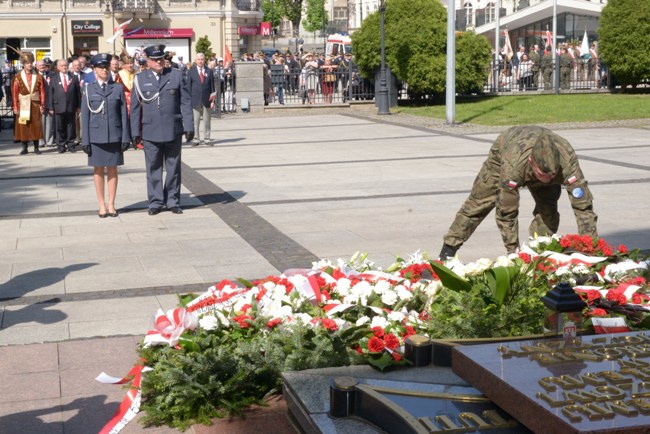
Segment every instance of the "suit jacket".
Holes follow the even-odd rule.
[[[71,113],[76,112],[80,107],[80,83],[70,74],[68,74],[68,85],[67,92],[64,90],[63,83],[61,79],[61,74],[58,73],[50,77],[50,84],[48,89],[49,93],[49,98],[46,98],[46,105],[49,110],[54,110],[54,114]]]
[[[131,99],[131,114],[130,121],[132,136],[140,136],[145,140],[153,142],[171,142],[184,132],[194,132],[193,117],[189,87],[180,71],[169,68],[164,68],[158,81],[152,70],[145,70],[134,77],[133,89]]]
[[[211,103],[210,100],[210,95],[215,92],[214,76],[212,70],[204,66],[204,71],[205,75],[202,83],[198,72],[198,67],[194,64],[186,74],[191,96],[191,104],[193,108],[198,110],[202,107],[209,107]]]
[[[97,81],[85,86],[81,103],[81,115],[82,145],[114,143],[129,143],[131,136],[126,99],[122,85],[117,83],[108,83],[104,91]]]

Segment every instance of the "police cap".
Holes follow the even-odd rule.
[[[107,53],[101,53],[94,55],[90,60],[90,62],[93,67],[107,67],[109,66],[112,59],[112,55]]]
[[[157,59],[164,58],[165,56],[165,45],[155,45],[144,48],[144,51],[147,57],[151,59]]]
[[[546,134],[541,134],[532,149],[532,157],[535,162],[541,171],[547,174],[553,174],[558,172],[560,156],[558,150],[551,137]]]

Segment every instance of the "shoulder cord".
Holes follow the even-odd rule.
[[[99,107],[95,110],[92,109],[90,104],[89,97],[88,87],[88,83],[87,83],[83,86],[85,86],[85,91],[86,103],[88,108],[91,113],[96,114],[102,111],[103,111],[104,106],[105,104],[105,100],[103,100]]]
[[[145,98],[139,86],[138,74],[137,76],[137,73],[134,78],[134,86],[139,99],[141,102],[148,103],[152,102],[159,98],[159,92],[154,95],[153,97],[149,98]]]

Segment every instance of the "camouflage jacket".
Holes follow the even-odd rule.
[[[518,233],[519,187],[537,188],[549,185],[563,185],[567,191],[576,218],[579,234],[597,235],[596,221],[597,217],[593,210],[593,198],[579,165],[577,157],[569,142],[546,128],[534,126],[521,126],[508,129],[500,135],[492,146],[488,162],[492,176],[498,177],[498,187],[496,203],[496,219],[505,245],[508,251],[514,251],[519,245]],[[528,161],[532,153],[532,149],[539,136],[544,134],[551,136],[560,153],[560,167],[556,176],[549,184],[540,183],[534,175]]]

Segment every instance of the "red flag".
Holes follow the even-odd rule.
[[[232,55],[230,51],[229,47],[226,43],[225,48],[224,65],[228,65],[232,63]]]
[[[504,35],[505,41],[504,46],[502,50],[502,55],[508,60],[512,59],[514,53],[512,49],[509,36],[508,30],[507,27],[504,31]]]

